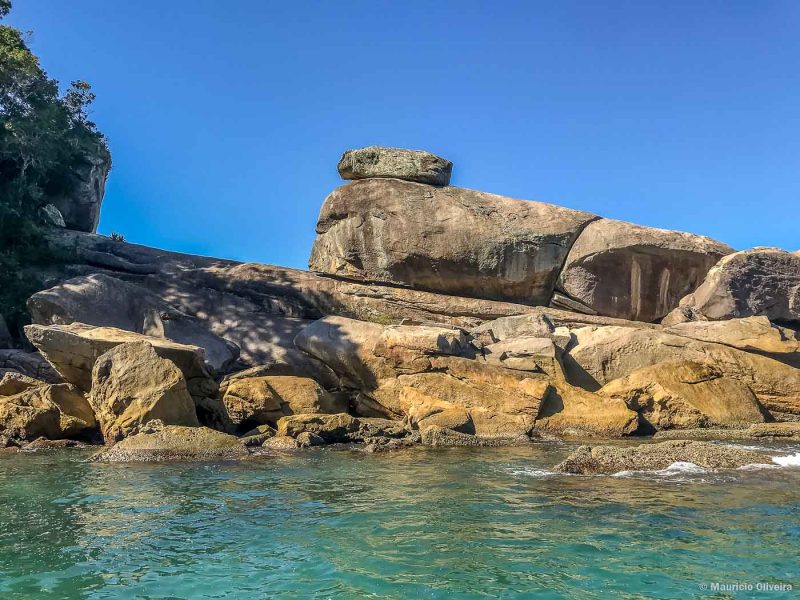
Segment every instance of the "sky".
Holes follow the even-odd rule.
[[[33,33],[32,46],[50,75],[65,84],[74,79],[89,80],[97,96],[91,116],[108,138],[114,159],[98,232],[120,232],[130,241],[183,252],[306,268],[318,212],[326,195],[342,183],[335,168],[344,149],[380,145],[430,150],[454,162],[452,185],[552,203],[636,223],[709,235],[740,249],[761,245],[800,249],[800,4],[796,1],[483,1],[404,1],[136,0],[16,0],[8,23]]]

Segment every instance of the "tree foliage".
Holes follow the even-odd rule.
[[[29,267],[57,260],[45,242],[45,226],[40,210],[49,196],[68,193],[73,178],[69,176],[76,165],[88,155],[108,152],[104,139],[88,117],[87,108],[95,98],[88,83],[76,80],[63,95],[57,81],[48,77],[28,45],[26,34],[10,26],[0,24],[0,312],[13,328],[25,318],[24,301],[36,289],[37,281],[28,273]],[[11,10],[11,0],[0,0],[0,19]]]

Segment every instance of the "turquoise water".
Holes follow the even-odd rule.
[[[798,592],[715,592],[710,585],[765,582],[800,587],[800,467],[714,473],[677,470],[656,475],[632,474],[621,477],[556,476],[546,470],[565,455],[570,445],[551,443],[511,449],[419,449],[381,454],[325,449],[274,457],[260,457],[239,463],[110,465],[85,463],[86,452],[65,450],[0,455],[0,598],[725,598],[791,598]]]

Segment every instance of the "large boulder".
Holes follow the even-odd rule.
[[[12,396],[31,388],[43,385],[46,383],[18,372],[9,371],[0,377],[0,396]]]
[[[153,293],[142,287],[105,274],[93,274],[68,280],[59,285],[37,293],[30,297],[27,304],[33,323],[45,325],[63,325],[79,322],[95,326],[112,327],[203,348],[207,362],[216,372],[225,372],[239,356],[239,347],[213,333],[199,320],[177,309]]]
[[[181,372],[172,361],[159,357],[154,347],[144,340],[117,345],[99,357],[93,366],[90,400],[106,442],[112,444],[129,435],[137,433],[140,427],[153,419],[168,425],[199,426],[194,402],[188,391],[186,382]]]
[[[111,165],[110,154],[103,148],[98,147],[95,152],[86,152],[78,163],[72,166],[68,174],[69,180],[68,184],[62,187],[68,191],[62,194],[47,197],[48,202],[56,207],[63,217],[66,227],[85,232],[95,232],[99,221],[100,211],[105,190],[106,181]]]
[[[344,186],[332,192],[324,202],[317,226],[317,235],[309,263],[310,270],[362,281],[385,282],[446,294],[541,305],[549,303],[562,264],[581,229],[596,217],[590,214],[539,202],[520,200],[454,187],[440,188],[392,179],[368,179]]]
[[[195,346],[180,344],[166,339],[143,335],[110,327],[96,327],[80,323],[74,323],[67,325],[54,325],[50,326],[32,325],[24,327],[28,338],[63,377],[67,381],[87,392],[91,390],[92,382],[92,370],[97,359],[107,351],[121,344],[131,342],[145,342],[151,346],[160,357],[170,360],[181,370],[193,398],[202,398],[216,395],[217,385],[206,368],[203,350]]]
[[[95,416],[84,394],[74,386],[67,384],[43,385],[29,387],[16,394],[0,398],[0,434],[18,440],[32,440],[41,436],[52,439],[89,435],[96,427]]]
[[[598,393],[602,395],[623,400],[627,406],[638,413],[643,426],[641,430],[647,433],[670,428],[693,428],[719,426],[738,427],[764,422],[765,412],[749,387],[740,381],[724,376],[717,367],[686,361],[657,364],[636,370],[629,375],[606,384]]]
[[[609,219],[601,219],[591,223],[585,228],[572,246],[559,276],[558,287],[570,297],[601,315],[648,322],[659,320],[677,306],[681,299],[699,285],[711,267],[722,257],[735,251],[729,246],[703,236],[636,225]]]
[[[345,151],[338,164],[338,172],[344,180],[355,180],[369,178],[393,178],[438,186],[447,186],[450,180],[452,168],[451,162],[428,152],[407,149],[373,146],[364,148]]]
[[[649,471],[662,470],[677,462],[690,463],[706,469],[731,469],[753,464],[773,464],[771,457],[764,453],[705,442],[676,440],[636,446],[581,446],[563,461],[554,467],[554,471],[575,474],[613,474],[625,471]]]
[[[691,361],[716,367],[723,376],[742,382],[754,392],[758,400],[777,417],[782,413],[800,415],[800,370],[769,357],[743,351],[726,345],[695,340],[655,329],[608,326],[581,328],[573,331],[573,341],[563,359],[564,370],[570,383],[591,390],[596,390],[613,380],[629,375],[638,369],[664,362]]]
[[[325,391],[318,383],[311,379],[291,376],[266,376],[236,379],[227,386],[223,401],[231,421],[241,430],[249,430],[259,425],[269,424],[274,425],[284,416],[303,413],[332,414],[346,412],[348,408],[346,400]]]
[[[207,461],[241,459],[247,456],[250,452],[236,437],[204,427],[188,427],[164,425],[156,422],[147,424],[140,433],[124,439],[115,445],[100,452],[91,459],[97,462],[145,462],[168,461]]]
[[[680,306],[664,319],[664,324],[671,325],[684,321],[709,320],[721,320],[754,316],[767,316],[771,322],[800,323],[800,255],[775,248],[755,248],[728,255],[720,260],[709,272],[700,286],[681,300]]]

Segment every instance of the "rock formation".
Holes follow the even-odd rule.
[[[372,178],[393,178],[437,186],[447,186],[450,181],[452,166],[451,162],[428,152],[402,149],[373,146],[359,149],[345,151],[338,164],[338,172],[344,180],[354,180]]]
[[[800,324],[800,256],[777,248],[756,248],[751,250],[731,254],[721,259],[709,272],[700,286],[681,300],[680,306],[665,319],[665,324],[673,324],[684,321],[705,320],[719,320],[755,316],[765,316],[774,322]]]
[[[46,288],[27,301],[34,324],[25,329],[31,349],[0,349],[0,395],[0,436],[9,443],[101,437],[114,446],[97,460],[238,457],[336,443],[359,443],[372,452],[421,443],[434,446],[507,445],[550,436],[704,435],[792,436],[800,417],[800,320],[797,315],[798,255],[770,248],[739,252],[709,238],[613,221],[570,209],[447,186],[451,164],[430,154],[394,149],[370,148],[346,153],[339,166],[343,176],[357,180],[334,191],[323,203],[310,262],[311,272],[167,252],[68,229],[51,229],[48,243],[72,261],[36,268]],[[698,460],[711,467],[741,463],[704,446],[668,445],[635,450],[582,450],[569,461],[571,472],[609,472],[630,465],[669,466],[664,460]]]
[[[697,288],[710,268],[722,257],[733,252],[732,248],[706,237],[679,232],[640,226],[608,219],[602,219],[589,224],[571,248],[558,280],[559,289],[597,314],[632,320],[650,322],[659,320],[672,310],[685,295]]]
[[[395,284],[438,293],[536,305],[549,303],[561,266],[582,228],[597,217],[590,214],[543,203],[520,200],[454,187],[441,188],[391,179],[368,179],[343,186],[329,195],[321,209],[309,265],[310,270],[355,280]]]
[[[701,468],[716,469],[731,469],[753,464],[772,464],[771,457],[765,453],[728,447],[711,443],[688,441],[667,441],[656,444],[645,444],[633,447],[603,446],[581,446],[564,461],[554,467],[554,471],[575,474],[612,474],[624,471],[652,471],[665,469],[677,462],[694,464]]]

